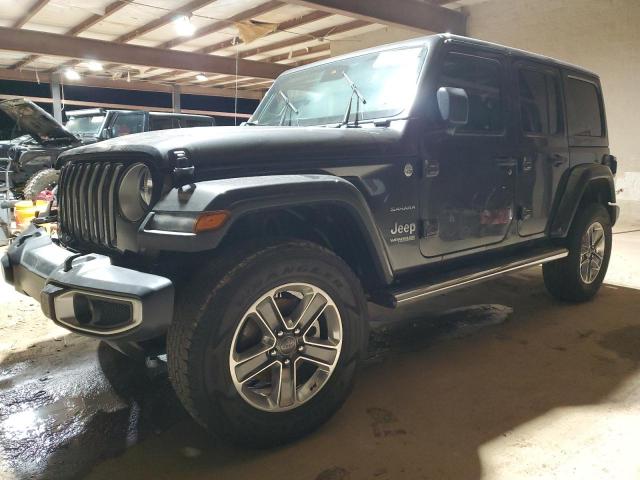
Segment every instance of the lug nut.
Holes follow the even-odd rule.
[[[290,360],[289,359],[285,359],[284,361],[284,365],[288,366],[290,364]]]
[[[301,331],[299,328],[297,328],[294,330],[294,334],[296,335],[299,335]]]
[[[300,352],[304,351],[304,347],[305,346],[301,345],[299,346],[298,347],[298,351]]]
[[[282,337],[284,334],[285,333],[281,330],[276,333],[276,334],[278,337]]]
[[[277,355],[277,351],[276,350],[272,350],[270,353],[271,356],[275,356]]]

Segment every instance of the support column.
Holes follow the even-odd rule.
[[[62,123],[62,114],[61,93],[61,89],[60,85],[59,74],[56,73],[51,75],[50,80],[50,85],[53,109],[53,116],[58,122]]]
[[[173,112],[176,113],[180,113],[181,111],[181,93],[180,86],[178,85],[173,85],[172,98],[172,104]]]

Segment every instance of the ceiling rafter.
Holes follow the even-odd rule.
[[[466,15],[461,12],[420,0],[283,0],[289,3],[327,12],[351,17],[360,20],[405,28],[420,32],[448,32],[465,35],[466,31]]]
[[[192,0],[191,2],[179,8],[170,11],[160,17],[148,22],[147,23],[119,36],[112,41],[116,43],[127,43],[148,33],[164,26],[174,21],[177,16],[182,15],[190,15],[194,12],[208,5],[213,3],[218,0]],[[77,65],[82,62],[78,60],[72,60],[61,64],[50,70],[53,71],[69,67]],[[115,68],[117,64],[104,65],[104,69]],[[127,6],[130,2],[123,0],[119,0],[123,5]]]
[[[171,48],[188,42],[194,39],[199,38],[215,33],[236,23],[249,20],[279,8],[284,5],[281,1],[275,0],[270,1],[252,8],[240,12],[232,16],[225,20],[220,20],[196,30],[192,36],[188,37],[177,37],[158,45],[158,48]]]
[[[26,13],[15,22],[12,26],[14,28],[21,28],[27,23],[48,4],[49,0],[36,0],[29,8]]]
[[[286,69],[286,66],[242,59],[237,61],[233,58],[172,50],[168,50],[129,44],[120,44],[94,39],[27,30],[0,27],[0,44],[3,50],[37,54],[78,58],[98,58],[108,62],[163,68],[224,74],[236,74],[266,78],[275,78]]]
[[[190,15],[194,12],[208,5],[213,3],[218,0],[193,0],[185,5],[170,11],[160,17],[132,30],[117,37],[113,42],[120,43],[127,43],[134,39],[142,36],[150,32],[173,22],[177,16],[184,15]]]
[[[123,8],[127,6],[127,2],[123,2],[122,0],[117,0],[106,6],[103,14],[94,14],[70,29],[65,33],[68,35],[76,36],[92,27]],[[38,55],[31,55],[8,67],[11,69],[19,69],[41,57]]]
[[[367,26],[370,23],[360,20],[356,20],[330,27],[326,27],[294,38],[273,43],[247,50],[238,53],[238,58],[242,59],[271,51],[294,46],[316,39],[324,40],[328,35],[336,35]],[[144,77],[147,79],[164,80],[174,77],[181,72],[168,72],[161,74]],[[204,53],[206,49],[200,49],[198,52]]]
[[[92,87],[129,90],[136,91],[145,91],[169,93],[173,93],[173,85],[133,80],[129,82],[122,80],[113,80],[106,78],[86,76],[73,83],[77,85]],[[51,79],[50,75],[44,72],[37,75],[34,71],[26,70],[19,71],[4,69],[0,69],[0,79],[29,82],[39,82],[49,83]],[[181,87],[181,92],[185,94],[225,97],[235,97],[235,91],[231,89],[204,88],[200,86],[189,85]],[[245,95],[240,95],[240,98],[259,99],[261,95],[247,94]]]
[[[273,56],[262,60],[267,62],[272,63],[318,53],[330,53],[330,45],[326,43],[304,48],[287,53]],[[232,75],[212,80],[211,82],[203,83],[203,85],[210,85],[235,84],[235,76]],[[261,83],[265,82],[261,80],[251,79],[240,80],[240,83],[250,82]],[[319,59],[315,57],[310,61],[315,61]],[[294,64],[290,63],[287,66]]]
[[[285,31],[305,25],[331,16],[329,13],[316,11],[302,16],[293,18],[279,24],[277,29],[269,35]],[[242,44],[244,42],[238,37],[234,37],[234,38],[195,50],[199,53],[204,53],[208,54],[238,45]],[[147,79],[155,79],[153,80],[168,79],[185,72],[171,71],[144,77]]]

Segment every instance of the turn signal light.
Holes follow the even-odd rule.
[[[228,211],[215,211],[213,212],[207,212],[203,213],[198,216],[194,225],[194,233],[199,233],[207,231],[215,230],[223,226],[231,215]]]

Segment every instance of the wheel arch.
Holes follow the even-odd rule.
[[[612,226],[617,221],[618,213],[613,174],[608,166],[599,164],[581,164],[571,169],[563,182],[557,204],[554,209],[549,229],[549,235],[554,238],[563,238],[567,236],[576,214],[580,208],[589,203],[600,203],[606,208],[610,216]]]
[[[165,250],[200,251],[212,251],[239,241],[267,236],[295,238],[315,242],[333,251],[346,261],[360,279],[367,290],[391,283],[393,274],[386,250],[372,214],[363,196],[355,186],[342,178],[329,175],[280,175],[276,176],[213,180],[195,184],[189,197],[185,197],[182,189],[175,189],[156,204],[152,213],[172,213],[183,216],[186,210],[192,213],[223,210],[229,212],[229,220],[221,229],[187,238],[175,237],[168,232],[149,231],[146,226],[151,224],[150,217],[144,221],[139,232],[141,242],[146,246]]]

